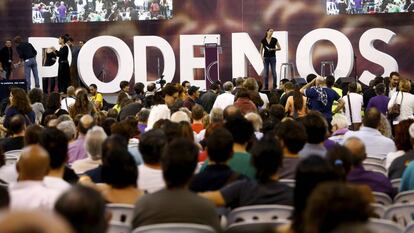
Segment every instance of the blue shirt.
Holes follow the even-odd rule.
[[[14,107],[10,107],[6,109],[4,123],[3,122],[4,127],[8,129],[9,125],[9,123],[12,117],[18,114],[20,114],[24,117],[26,122],[26,127],[35,123],[35,115],[34,111],[32,111],[26,114],[20,112]]]
[[[401,179],[400,192],[414,190],[414,163],[412,162],[410,162],[408,166],[408,167],[405,168],[403,175]]]
[[[326,93],[327,97],[327,103],[325,106],[319,99],[319,95],[315,87],[311,87],[313,88],[306,89],[305,92],[305,96],[308,97],[309,101],[309,107],[311,110],[315,110],[321,112],[329,122],[331,121],[332,117],[332,106],[334,101],[339,101],[340,97],[335,91],[329,88],[324,87],[323,90]]]

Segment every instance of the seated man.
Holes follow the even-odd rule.
[[[217,232],[221,232],[218,215],[213,204],[194,193],[189,191],[187,187],[194,173],[197,164],[199,151],[196,145],[190,139],[179,138],[169,143],[164,152],[161,159],[161,164],[163,172],[163,176],[166,184],[166,189],[150,194],[144,196],[135,205],[132,227],[134,228],[142,226],[163,223],[191,223],[207,225],[213,227]]]
[[[19,150],[23,148],[24,146],[24,138],[26,127],[25,117],[19,114],[12,117],[9,122],[8,132],[10,136],[0,140],[0,148],[2,148],[3,152],[5,152],[13,150]]]
[[[165,134],[162,130],[158,129],[152,129],[142,135],[140,140],[139,147],[139,151],[141,152],[144,163],[138,166],[138,188],[148,193],[152,193],[160,190],[165,187],[165,185],[162,177],[162,173],[160,161],[164,148],[167,143],[167,139]]]
[[[283,155],[278,141],[271,137],[267,136],[255,144],[252,149],[252,162],[256,169],[256,177],[257,181],[247,179],[238,181],[226,186],[218,191],[212,192],[208,192],[201,194],[201,195],[214,202],[217,206],[225,206],[233,209],[238,207],[252,205],[276,204],[283,205],[293,205],[293,189],[285,184],[278,182],[278,170],[282,163]]]
[[[302,118],[301,121],[305,128],[307,136],[307,141],[303,148],[299,153],[302,158],[307,157],[311,155],[318,155],[322,157],[325,157],[327,151],[324,145],[324,143],[328,130],[328,126],[326,121],[320,113],[312,110],[309,114]]]
[[[234,172],[227,164],[228,160],[232,157],[233,151],[233,137],[229,131],[223,128],[218,128],[213,131],[209,136],[207,140],[207,150],[208,156],[210,161],[208,166],[194,177],[190,185],[190,190],[197,192],[214,191],[219,189],[239,179],[245,177],[238,172]]]
[[[43,182],[43,178],[48,174],[50,160],[47,151],[38,145],[33,145],[25,148],[23,151],[17,164],[17,169],[19,173],[19,178],[18,182],[10,185],[9,190],[11,201],[10,208],[13,210],[30,210],[35,209],[52,210],[56,200],[60,193],[59,191],[46,187]]]
[[[373,192],[379,192],[387,194],[392,198],[393,198],[397,191],[392,187],[391,181],[383,174],[377,172],[369,171],[365,170],[362,164],[367,157],[364,144],[361,140],[355,137],[351,137],[345,141],[344,146],[350,150],[352,157],[352,168],[347,177],[347,181],[351,183],[357,184],[361,184],[369,186]]]

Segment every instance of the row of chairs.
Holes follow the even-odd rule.
[[[12,165],[16,164],[22,152],[22,150],[10,150],[12,151],[8,151],[4,153],[5,157],[5,164],[8,165]]]
[[[414,191],[406,191],[398,193],[392,200],[387,194],[386,194],[378,192],[373,192],[373,194],[375,198],[376,203],[381,204],[385,206],[389,206],[390,205],[400,203],[409,203],[414,202]]]

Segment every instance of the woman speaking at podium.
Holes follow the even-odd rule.
[[[274,30],[269,28],[266,32],[265,36],[261,41],[260,50],[260,54],[262,55],[264,66],[263,76],[264,82],[264,89],[268,91],[269,85],[269,65],[270,67],[272,72],[273,88],[274,90],[277,86],[276,64],[276,51],[282,50],[281,49],[279,43],[277,39],[273,37],[273,34]]]
[[[65,35],[59,37],[59,45],[61,46],[59,50],[58,51],[54,48],[52,48],[56,56],[59,57],[58,76],[58,88],[60,93],[65,93],[70,81],[70,71],[68,58],[69,52],[69,48],[67,44],[69,38]]]

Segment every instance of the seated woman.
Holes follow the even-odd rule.
[[[214,202],[218,206],[225,206],[233,209],[238,207],[250,205],[268,204],[293,205],[293,192],[292,188],[278,181],[278,170],[281,166],[283,157],[281,148],[278,141],[271,135],[267,135],[255,144],[252,149],[252,162],[257,171],[256,176],[257,181],[255,180],[243,180],[237,181],[223,188],[218,191],[202,193],[202,196]]]
[[[106,155],[103,160],[102,170],[101,171],[103,184],[96,185],[103,195],[105,199],[108,203],[135,204],[138,199],[143,194],[137,187],[137,183],[138,171],[133,157],[126,149],[122,148],[115,148],[112,150],[108,151]]]

